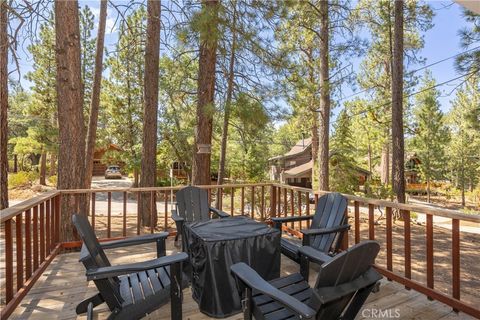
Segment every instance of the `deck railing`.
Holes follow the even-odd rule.
[[[97,235],[102,240],[113,239],[166,230],[172,233],[176,232],[173,222],[170,218],[170,211],[175,201],[175,193],[182,187],[163,187],[159,188],[119,188],[52,191],[1,211],[2,245],[4,249],[4,274],[1,286],[4,307],[1,312],[1,318],[8,317],[56,255],[63,249],[81,246],[79,240],[63,239],[61,225],[71,223],[68,217],[74,212],[61,213],[62,197],[85,198],[88,203],[88,215]],[[343,248],[348,247],[348,242],[357,243],[364,239],[375,239],[381,242],[382,250],[375,267],[388,279],[401,283],[408,289],[413,289],[450,306],[455,309],[480,318],[480,304],[462,300],[461,290],[478,290],[473,283],[473,289],[461,281],[461,242],[463,235],[460,228],[460,223],[466,221],[480,224],[480,216],[464,214],[458,211],[435,208],[420,205],[400,204],[388,201],[345,195],[349,201],[349,207],[345,212],[352,226],[350,233],[343,240]],[[232,215],[247,215],[260,221],[268,222],[271,217],[313,214],[316,202],[321,194],[308,189],[273,183],[233,184],[200,186],[208,191],[209,201],[213,206],[218,200],[218,208]],[[443,243],[449,240],[451,261],[449,267],[435,263],[434,241],[441,233]],[[156,211],[158,218],[155,226],[142,227],[139,202],[143,196],[149,199],[150,212]],[[296,222],[284,228],[293,235],[301,238],[300,230],[309,226],[308,222]],[[451,219],[450,229],[434,227],[434,216]],[[411,218],[412,212],[425,215],[425,225],[418,226]],[[441,269],[451,280],[435,282],[435,272]],[[419,250],[418,237],[423,238],[424,253],[411,255]],[[384,219],[384,224],[377,224],[380,218]],[[374,214],[382,209],[383,215]],[[412,227],[413,233],[416,241],[412,242]],[[444,237],[449,232],[450,239]],[[156,220],[150,215],[150,221]],[[401,221],[393,219],[399,216]],[[451,288],[446,288],[446,281]],[[477,250],[477,261],[480,256]]]

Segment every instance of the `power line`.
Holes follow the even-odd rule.
[[[480,49],[480,46],[478,46],[465,51],[464,51],[448,57],[429,64],[421,67],[417,69],[407,72],[406,75],[410,75],[425,69],[443,62],[457,57],[475,50]],[[342,98],[338,100],[340,102],[368,91],[376,88],[378,86],[374,86],[367,88]]]
[[[480,70],[475,70],[471,72],[466,74],[464,74],[459,76],[435,85],[409,94],[406,97],[408,98],[415,95],[425,92],[444,85],[462,78],[468,76],[472,75],[478,72]],[[366,109],[348,116],[353,117],[354,117],[365,113],[369,111],[370,111],[370,109]],[[393,102],[391,101],[389,102],[384,104],[379,107],[380,108],[387,106]]]

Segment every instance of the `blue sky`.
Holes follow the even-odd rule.
[[[449,1],[428,1],[434,10],[435,16],[433,20],[434,26],[424,34],[425,40],[425,46],[420,52],[420,56],[426,58],[426,65],[454,55],[462,51],[459,45],[459,41],[458,31],[466,25],[462,15],[462,7],[456,3]],[[451,59],[438,64],[430,68],[437,83],[443,82],[459,76],[454,67],[454,59]],[[106,46],[111,48],[117,42],[117,35],[115,23],[116,12],[109,6],[109,11],[107,25]],[[450,107],[450,101],[455,97],[455,92],[448,95],[463,79],[460,79],[439,88],[442,93],[440,100],[443,111],[448,111]],[[32,62],[25,50],[20,50],[20,67],[22,75],[31,70]],[[96,18],[95,24],[98,24],[99,5],[99,1],[79,1],[81,6],[88,5],[92,10]],[[345,88],[344,93],[345,97],[353,92],[350,88]],[[25,88],[28,88],[30,84],[26,80],[22,79],[22,83]],[[411,66],[411,69],[419,68],[420,66]],[[14,68],[14,64],[10,64],[10,69]],[[16,74],[11,75],[16,78]]]

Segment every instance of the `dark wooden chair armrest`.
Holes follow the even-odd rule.
[[[299,231],[304,235],[308,235],[309,236],[327,234],[341,232],[345,231],[350,229],[350,225],[346,224],[348,225],[343,225],[335,227],[330,228],[312,229],[303,229]]]
[[[281,230],[282,223],[283,224],[289,222],[293,222],[310,220],[313,219],[314,215],[306,215],[302,216],[298,216],[282,217],[271,218],[272,223],[273,221],[274,227],[280,230]]]
[[[166,252],[166,248],[165,241],[168,236],[168,232],[162,232],[153,234],[146,235],[142,235],[124,239],[105,242],[99,243],[103,249],[110,249],[138,245],[154,242],[156,243],[157,251],[157,257],[165,256]]]
[[[323,263],[331,260],[333,258],[328,255],[324,253],[309,246],[303,246],[299,248],[299,253],[304,256],[308,258],[308,260],[319,264],[323,264]]]
[[[370,268],[366,273],[351,281],[340,285],[329,287],[324,287],[314,290],[314,293],[322,304],[326,304],[346,296],[368,286],[373,285],[383,278],[374,268]]]
[[[291,310],[305,319],[309,319],[315,316],[316,312],[307,305],[283,292],[276,288],[259,276],[257,272],[244,263],[238,263],[230,267],[232,273],[245,284],[248,288],[256,290],[270,297],[287,308]]]
[[[106,267],[90,269],[86,271],[87,280],[93,280],[104,279],[118,276],[126,274],[144,271],[170,265],[188,260],[188,255],[183,252],[176,254],[167,256],[142,262],[127,264]]]
[[[211,207],[209,207],[209,210],[213,213],[220,218],[223,218],[230,217],[230,215],[218,209]]]

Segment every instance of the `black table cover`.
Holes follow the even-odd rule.
[[[227,317],[241,311],[241,301],[235,281],[230,272],[230,266],[239,262],[245,262],[260,274],[266,280],[278,278],[280,274],[280,232],[263,224],[242,216],[238,216],[188,224],[184,228],[184,236],[187,242],[187,249],[189,254],[192,272],[192,294],[194,299],[199,305],[200,311],[212,317]]]

